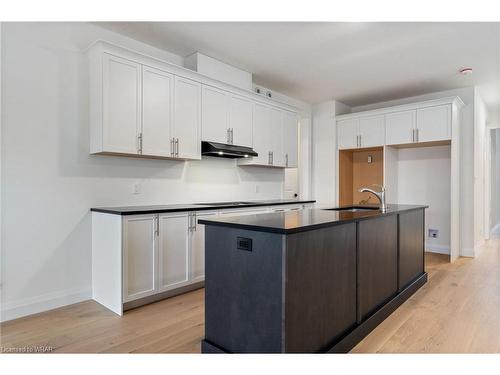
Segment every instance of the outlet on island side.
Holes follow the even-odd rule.
[[[429,229],[428,232],[428,237],[433,238],[438,238],[439,236],[439,230],[437,229]]]

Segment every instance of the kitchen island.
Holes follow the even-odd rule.
[[[207,219],[197,221],[205,226],[205,338],[202,343],[202,353],[302,353],[347,352],[423,285],[428,280],[424,268],[424,211],[427,206],[389,205],[387,212],[382,213],[375,207],[320,209],[307,209],[302,211]]]

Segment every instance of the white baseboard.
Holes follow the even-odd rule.
[[[438,245],[427,243],[425,245],[425,251],[428,252],[442,254],[450,255],[450,246],[442,245]]]
[[[474,248],[462,248],[461,251],[460,256],[467,257],[475,258],[475,252]]]
[[[21,317],[38,313],[90,299],[92,294],[91,289],[87,288],[73,288],[75,289],[70,289],[46,294],[20,300],[3,303],[0,315],[0,321],[3,322]]]

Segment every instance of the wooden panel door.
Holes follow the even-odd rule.
[[[385,116],[375,116],[371,117],[359,118],[359,125],[360,147],[363,148],[370,147],[383,146],[385,142]]]
[[[426,142],[446,140],[451,140],[451,105],[443,105],[441,106],[437,106],[420,109],[417,110],[417,130],[418,128],[417,139],[418,142]]]
[[[185,78],[175,77],[175,104],[174,127],[173,134],[176,144],[177,157],[187,159],[201,159],[201,84]]]
[[[285,166],[291,168],[298,168],[298,119],[297,114],[289,112],[283,112],[283,142],[285,162]]]
[[[265,165],[269,165],[269,152],[271,151],[272,145],[270,141],[270,109],[268,106],[257,103],[254,105],[253,126],[253,148],[258,153],[258,157],[252,157],[252,164]]]
[[[156,246],[157,242],[156,231],[156,215],[136,215],[123,218],[123,300],[126,302],[151,295],[156,292],[156,267],[155,267],[157,256]]]
[[[363,321],[389,299],[397,293],[397,215],[390,215],[384,217],[361,221],[358,224],[358,321]]]
[[[408,144],[414,142],[414,131],[416,127],[416,112],[414,109],[409,111],[405,111],[386,114],[385,119],[386,145]]]
[[[232,144],[241,146],[252,147],[253,142],[252,141],[253,133],[252,135],[253,119],[253,102],[249,99],[234,95],[230,95],[230,103],[229,126],[232,130]]]
[[[173,151],[172,142],[171,129],[173,121],[173,102],[174,76],[166,72],[145,66],[143,66],[142,81],[142,154],[153,156],[172,156]]]
[[[283,111],[279,109],[271,107],[270,112],[269,139],[271,146],[272,158],[271,156],[272,165],[274,166],[285,167],[285,159],[283,151]]]
[[[159,282],[158,288],[160,293],[161,292],[177,288],[189,284],[189,220],[187,212],[182,214],[162,215],[159,216],[159,240],[158,244]]]
[[[111,152],[129,154],[137,154],[139,150],[138,136],[141,126],[141,74],[142,68],[140,64],[105,53],[103,57],[103,152]]]
[[[210,86],[202,85],[202,141],[211,141],[225,144],[229,143],[228,131],[229,109],[229,101],[227,92]]]
[[[205,277],[205,225],[198,225],[196,220],[203,218],[203,219],[216,217],[219,214],[216,212],[203,212],[197,212],[194,219],[193,228],[191,232],[191,242],[190,246],[191,258],[191,281],[194,282],[203,281]]]
[[[401,290],[424,272],[424,209],[399,214],[399,274],[398,289]]]

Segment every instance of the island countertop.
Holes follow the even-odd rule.
[[[343,207],[336,207],[320,209],[309,209],[297,211],[269,213],[241,216],[218,217],[209,219],[199,219],[198,224],[221,226],[264,232],[283,234],[289,234],[307,231],[325,227],[343,224],[350,222],[371,219],[378,216],[384,216],[396,214],[402,212],[426,208],[429,206],[419,205],[411,205],[389,204],[387,211],[383,213],[374,206],[363,206],[367,208],[373,208],[363,211],[349,212],[351,211],[334,210]],[[364,207],[358,205],[354,207]]]

